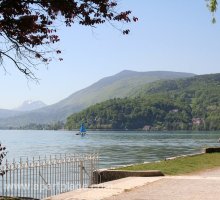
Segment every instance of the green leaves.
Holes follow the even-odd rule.
[[[1,142],[0,145],[0,167],[1,165],[3,160],[7,153],[6,151],[6,147],[2,146]],[[0,168],[0,176],[3,176],[6,172]]]
[[[217,0],[209,0],[209,2],[208,6],[211,12],[213,13],[217,11],[217,8],[218,4]]]
[[[192,78],[176,80],[158,81],[147,85],[139,91],[133,91],[138,95],[132,98],[119,98],[113,99],[91,106],[83,111],[72,115],[67,120],[66,127],[69,129],[78,128],[82,120],[86,123],[86,127],[93,129],[118,129],[122,130],[141,129],[147,127],[152,130],[187,130],[191,129],[208,130],[220,130],[220,119],[219,115],[220,107],[220,74],[209,75],[197,76]]]
[[[208,5],[207,5],[210,11],[213,15],[212,22],[214,25],[216,23],[216,19],[214,15],[217,10],[218,5],[218,1],[216,0],[208,0]]]
[[[94,27],[107,22],[113,25],[116,28],[118,23],[124,23],[137,22],[138,18],[131,16],[131,11],[118,11],[117,1],[111,0],[52,0],[54,1],[48,0],[30,1],[24,0],[5,0],[0,2],[0,33],[3,45],[0,48],[0,56],[1,62],[9,59],[17,68],[21,72],[31,79],[36,79],[35,75],[32,71],[41,63],[47,64],[53,60],[53,53],[60,54],[60,50],[54,49],[53,45],[61,40],[57,33],[57,29],[61,23],[69,27],[77,23],[84,26]],[[124,35],[129,34],[130,30],[128,29],[123,30],[119,29]],[[58,59],[61,61],[64,59],[60,58]]]

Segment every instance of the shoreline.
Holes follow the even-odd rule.
[[[204,133],[209,132],[219,132],[220,135],[220,129],[218,130],[151,130],[149,131],[137,129],[128,130],[118,129],[87,129],[87,132],[132,132],[149,133],[166,133],[175,132],[188,132],[192,133],[197,132],[201,133],[204,132]],[[76,132],[80,130],[76,129],[70,130],[66,129],[33,129],[26,129],[10,128],[6,129],[2,128],[0,128],[0,131],[57,131]]]

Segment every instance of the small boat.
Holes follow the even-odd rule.
[[[86,134],[86,129],[84,125],[84,123],[82,123],[80,129],[81,130],[77,133],[75,134],[78,135],[85,136]]]

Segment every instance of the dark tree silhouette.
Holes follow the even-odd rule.
[[[60,39],[56,32],[57,32],[56,25],[57,21],[61,22],[67,26],[71,26],[75,23],[85,26],[95,27],[96,25],[105,23],[106,22],[123,22],[127,23],[133,21],[137,21],[137,17],[131,17],[131,11],[118,12],[116,11],[117,5],[117,1],[113,0],[0,0],[0,57],[1,65],[6,71],[6,68],[3,61],[10,61],[14,65],[29,78],[36,78],[33,72],[33,68],[37,68],[37,65],[42,62],[46,64],[52,60],[53,56],[52,51],[59,55],[62,51],[52,48],[51,44],[58,42]],[[123,34],[129,34],[129,29],[121,30]]]
[[[6,155],[7,154],[6,149],[4,146],[2,146],[1,142],[0,144],[0,166],[1,166],[3,159]],[[3,176],[5,173],[5,171],[0,168],[0,176]]]

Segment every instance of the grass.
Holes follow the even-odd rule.
[[[166,175],[178,175],[191,173],[213,168],[218,167],[220,167],[220,153],[208,153],[204,154],[198,155],[193,156],[178,158],[171,160],[166,160],[158,162],[135,165],[122,168],[118,168],[117,170],[129,170],[133,171],[150,170],[159,170]]]

